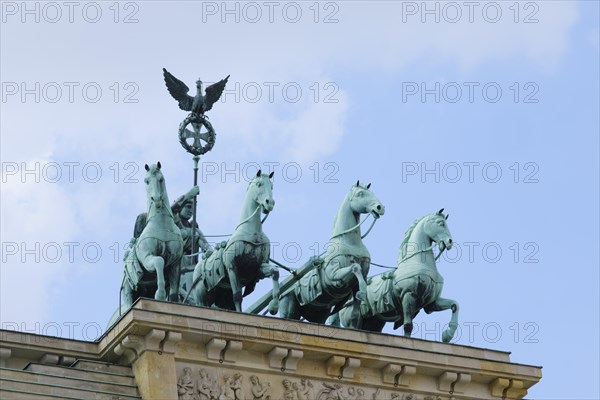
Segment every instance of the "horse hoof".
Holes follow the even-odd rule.
[[[268,308],[268,312],[272,315],[276,315],[278,313],[279,307],[279,302],[277,301],[272,300],[269,304]]]
[[[411,337],[412,332],[413,328],[413,324],[412,323],[413,322],[404,324],[404,336],[407,337]]]
[[[162,290],[160,290],[155,293],[155,298],[156,300],[165,301],[166,299],[166,291]]]
[[[442,335],[442,340],[444,343],[448,343],[453,338],[453,334],[451,334],[448,330],[444,330],[443,334]]]

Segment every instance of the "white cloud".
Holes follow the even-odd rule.
[[[341,87],[336,96],[338,103],[313,102],[310,85],[336,81],[342,72],[362,72],[370,74],[397,73],[424,60],[434,63],[441,60],[469,70],[498,61],[528,63],[544,72],[554,70],[567,50],[570,29],[577,20],[577,4],[569,1],[539,2],[538,24],[514,23],[509,2],[503,3],[503,20],[493,25],[476,13],[475,23],[421,23],[419,14],[402,21],[403,2],[339,2],[338,24],[313,23],[311,11],[305,8],[306,18],[296,25],[279,20],[275,23],[221,23],[219,16],[198,24],[200,4],[189,2],[169,5],[159,2],[141,2],[140,23],[131,25],[49,24],[2,24],[2,82],[100,82],[105,94],[99,103],[85,102],[78,94],[74,103],[63,101],[56,104],[14,101],[2,102],[2,160],[15,162],[60,161],[100,162],[106,174],[113,163],[132,161],[140,165],[161,160],[169,177],[171,200],[191,186],[191,158],[178,146],[175,128],[185,115],[168,95],[162,82],[161,67],[166,67],[190,86],[200,73],[204,80],[215,80],[232,73],[230,89],[256,81],[263,89],[263,99],[268,96],[265,82],[278,82],[275,101],[236,102],[230,93],[225,104],[217,104],[210,115],[217,131],[217,147],[202,160],[292,160],[305,163],[334,154],[344,137],[352,93]],[[142,184],[122,185],[105,182],[91,187],[80,181],[76,186],[11,182],[2,185],[2,241],[81,241],[80,232],[94,228],[102,238],[130,234],[112,232],[109,222],[123,217],[132,223],[145,204]],[[14,262],[2,266],[2,318],[43,318],[48,315],[51,291],[65,277],[66,267],[41,268],[39,264]],[[228,233],[236,225],[246,183],[222,183],[217,178],[202,186],[202,192],[219,194],[201,196],[202,214],[199,221],[206,233]],[[114,103],[112,84],[136,83],[138,104]],[[280,87],[289,82],[300,84],[306,96],[297,103],[283,101]],[[127,216],[113,214],[113,207],[127,209]]]
[[[33,175],[29,175],[23,184],[19,176],[13,176],[15,182],[11,184],[3,184],[1,208],[2,223],[1,227],[2,247],[2,256],[0,302],[2,322],[16,322],[29,324],[46,319],[50,312],[52,289],[63,282],[69,266],[63,262],[68,259],[68,255],[63,253],[68,249],[62,244],[75,241],[80,228],[74,212],[76,199],[68,196],[57,184],[47,183],[35,183]],[[49,160],[35,160],[44,166]],[[34,163],[28,163],[28,170],[34,170]],[[58,263],[47,262],[59,259]]]

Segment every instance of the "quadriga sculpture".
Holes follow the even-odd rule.
[[[333,308],[336,313],[350,298],[355,316],[358,316],[360,302],[366,300],[366,279],[370,266],[370,254],[362,241],[359,218],[361,214],[371,214],[376,218],[383,216],[385,209],[379,199],[369,190],[371,184],[364,186],[358,182],[350,188],[335,217],[333,232],[327,247],[327,251],[322,265],[306,274],[288,291],[281,298],[280,316],[297,320],[303,317],[310,322],[325,323]]]
[[[442,333],[442,341],[450,342],[458,326],[458,303],[454,300],[440,297],[445,279],[438,272],[432,246],[435,241],[441,251],[452,248],[453,241],[446,222],[448,216],[441,210],[435,213],[429,214],[416,220],[407,230],[402,241],[396,270],[370,277],[367,284],[367,300],[361,307],[359,329],[381,332],[386,322],[394,322],[394,329],[404,325],[404,335],[410,338],[413,327],[413,320],[422,308],[427,313],[452,309],[452,314],[448,328]],[[339,319],[343,326],[353,326],[354,318],[350,303],[339,312]],[[335,326],[338,322],[335,315],[332,319]]]
[[[230,239],[224,244],[220,246],[209,256],[197,263],[193,276],[194,285],[190,296],[193,304],[208,307],[214,305],[220,308],[233,310],[242,311],[242,297],[247,295],[253,291],[258,280],[267,277],[271,277],[273,281],[273,299],[269,305],[269,310],[272,314],[276,314],[278,309],[279,285],[279,274],[278,269],[268,263],[270,255],[270,241],[263,231],[260,211],[266,214],[272,211],[275,203],[272,196],[272,182],[273,172],[269,175],[263,174],[260,169],[249,185],[242,209],[240,221]],[[245,287],[244,295],[241,290]]]
[[[120,310],[127,310],[138,297],[153,297],[158,300],[166,300],[169,293],[178,294],[176,274],[179,274],[179,265],[183,249],[183,242],[179,227],[175,224],[173,215],[167,194],[164,177],[161,171],[161,162],[149,166],[145,164],[146,174],[144,180],[146,186],[148,209],[144,228],[142,232],[132,245],[130,250],[125,260],[125,276],[121,291],[121,298],[122,304]]]

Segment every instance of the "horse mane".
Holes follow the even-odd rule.
[[[429,214],[426,215],[415,220],[411,226],[406,230],[403,240],[400,246],[400,249],[399,260],[405,259],[407,251],[410,237],[411,237],[412,233],[418,224],[423,220],[428,217],[429,217]]]
[[[357,188],[360,188],[368,190],[365,185],[360,184],[357,187],[355,183],[347,193],[344,199],[340,205],[340,206],[345,203],[354,192]],[[339,212],[339,207],[334,217],[333,227],[334,226],[335,227],[337,220]]]

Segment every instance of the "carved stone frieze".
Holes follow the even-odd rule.
[[[424,395],[420,395],[407,391],[389,390],[369,387],[332,380],[327,381],[261,373],[242,372],[233,370],[228,367],[212,366],[206,366],[183,366],[178,373],[177,390],[179,400],[326,400],[447,400],[447,397]]]

